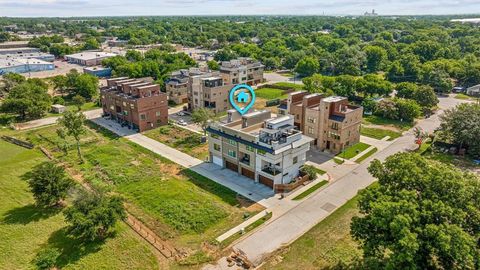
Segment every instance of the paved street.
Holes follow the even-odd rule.
[[[412,147],[414,143],[414,137],[413,132],[409,131],[384,149],[378,152],[359,165],[347,174],[306,199],[276,219],[265,225],[236,244],[233,248],[244,252],[251,262],[256,265],[261,264],[266,257],[280,247],[290,244],[338,208],[356,195],[358,191],[365,188],[376,180],[368,173],[367,169],[371,160],[376,159],[383,160],[387,157],[396,153],[404,151]],[[442,113],[440,110],[437,114],[427,119],[419,121],[418,126],[422,128],[426,131],[431,132],[439,125],[438,115]],[[450,97],[448,98],[440,98],[439,108],[445,109],[453,107],[462,101]],[[226,266],[225,258],[222,258],[217,265],[209,265],[204,269],[231,269]]]

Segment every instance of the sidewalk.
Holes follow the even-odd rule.
[[[23,123],[19,123],[15,125],[15,129],[18,130],[23,130],[35,128],[43,126],[55,124],[57,121],[61,116],[61,115],[58,116],[50,117],[34,120],[27,122]],[[99,117],[103,114],[102,109],[93,109],[95,110],[91,110],[83,112],[87,119],[91,119]]]

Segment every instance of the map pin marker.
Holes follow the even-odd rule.
[[[241,85],[237,85],[230,90],[229,95],[229,99],[232,106],[232,107],[240,113],[240,115],[243,115],[248,112],[249,109],[254,105],[255,99],[255,95],[254,90],[251,86],[244,84],[239,84]]]

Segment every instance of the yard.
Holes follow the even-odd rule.
[[[290,245],[272,256],[260,269],[273,269],[279,270],[290,269],[334,269],[340,263],[349,263],[362,256],[362,254],[356,243],[350,235],[350,225],[352,217],[359,215],[357,207],[357,196],[342,206]]]
[[[285,91],[280,89],[273,88],[269,88],[265,87],[265,88],[256,89],[255,91],[256,97],[257,97],[269,100],[274,99],[284,99],[288,97],[288,94],[285,94]]]
[[[201,135],[177,126],[175,125],[166,125],[146,132],[145,131],[144,135],[167,145],[192,156],[201,160],[205,160],[209,154],[208,147],[208,143],[201,143]]]
[[[81,111],[87,111],[95,109],[100,108],[96,102],[87,102],[81,106]],[[70,110],[77,111],[78,109],[76,105],[74,105],[70,102],[65,104],[67,110]],[[61,115],[61,114],[50,112],[48,113],[47,113],[46,117],[57,116]]]
[[[73,147],[66,156],[57,146],[59,140],[55,132],[55,126],[16,134],[21,137],[28,138],[35,143],[44,145],[61,161],[67,163],[73,171],[83,175],[85,179],[96,189],[119,193],[127,199],[129,212],[145,223],[161,237],[173,243],[175,247],[202,261],[193,260],[194,263],[210,260],[213,256],[198,256],[198,252],[204,252],[215,255],[220,247],[208,244],[219,235],[243,221],[244,214],[255,214],[259,209],[246,208],[253,203],[239,197],[234,192],[217,184],[141,147],[90,123],[90,129],[81,142],[85,162],[80,165]]]
[[[56,247],[62,253],[57,263],[61,269],[158,269],[157,260],[150,247],[123,223],[119,223],[116,228],[116,233],[114,237],[107,239],[104,243],[96,242],[88,244],[83,244],[76,239],[70,237],[65,233],[66,225],[63,218],[63,214],[59,210],[43,209],[35,206],[34,201],[25,181],[21,180],[20,176],[27,172],[35,165],[47,159],[37,150],[28,150],[0,140],[0,172],[0,186],[0,233],[1,237],[0,246],[0,269],[30,269],[34,268],[32,261],[40,249],[46,246]]]
[[[394,120],[381,117],[375,115],[371,115],[369,116],[364,116],[363,119],[363,124],[370,125],[383,126],[388,127],[384,129],[386,129],[389,127],[397,131],[405,131],[413,127],[415,123],[399,121],[400,120]]]
[[[340,157],[346,159],[350,159],[354,157],[363,151],[370,147],[370,145],[365,143],[360,142],[345,149],[344,151],[337,154],[337,157]]]
[[[385,129],[366,127],[362,126],[361,131],[361,135],[373,138],[380,140],[387,136],[391,137],[387,140],[391,141],[403,135],[399,132],[391,130]]]
[[[302,90],[303,88],[303,84],[298,83],[282,82],[278,82],[273,85],[281,87],[286,87],[297,90]]]

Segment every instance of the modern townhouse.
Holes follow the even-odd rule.
[[[267,110],[251,112],[242,116],[233,110],[229,110],[226,121],[212,123],[207,129],[209,136],[209,160],[213,163],[236,172],[257,182],[264,184],[278,192],[285,191],[285,186],[299,179],[300,175],[300,170],[306,161],[306,153],[310,148],[310,144],[313,139],[303,135],[300,131],[295,128],[293,116],[288,115],[272,118],[271,112]]]
[[[334,154],[341,152],[346,148],[359,142],[360,140],[360,131],[363,113],[363,108],[360,106],[350,105],[347,98],[335,96],[329,97],[325,97],[320,94],[309,94],[303,91],[295,92],[290,94],[286,102],[279,106],[280,114],[290,114],[294,116],[294,123],[305,135],[314,138],[313,144],[320,150],[326,150]]]
[[[166,83],[166,92],[168,96],[169,100],[170,100],[177,104],[182,104],[188,102],[188,89],[189,89],[188,85],[190,76],[197,76],[206,73],[197,68],[191,68],[189,69],[183,69],[178,71],[172,72],[170,77]]]
[[[264,82],[263,72],[264,74],[264,66],[262,63],[251,58],[244,58],[239,58],[234,60],[221,62],[220,71],[221,77],[223,78],[224,84],[231,85],[242,84],[255,85]]]
[[[102,108],[105,116],[109,116],[114,120],[133,129],[142,132],[168,123],[168,108],[167,95],[160,91],[160,86],[147,81],[136,79],[131,79],[124,77],[107,79],[107,86],[100,89]]]
[[[189,76],[188,89],[188,102],[189,100],[188,108],[192,111],[199,108],[206,108],[211,109],[215,113],[223,112],[231,108],[228,98],[229,91],[233,87],[230,85],[225,85],[218,72],[208,72],[202,74]]]

